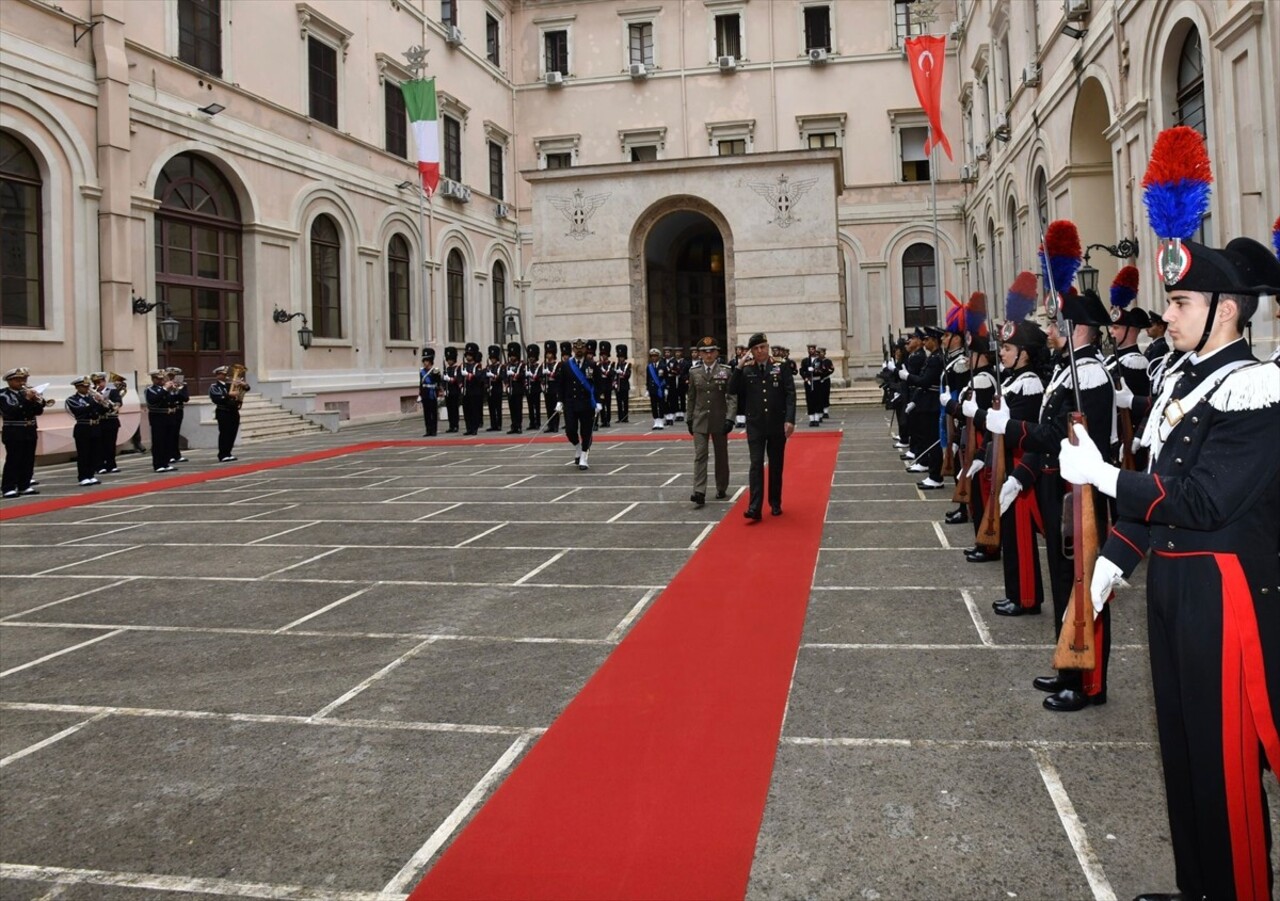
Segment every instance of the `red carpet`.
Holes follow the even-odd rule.
[[[114,501],[136,496],[260,471],[289,466],[387,447],[453,447],[478,445],[568,443],[564,436],[541,435],[527,438],[501,437],[372,441],[290,456],[223,467],[212,470],[162,477],[149,482],[87,490],[78,494],[21,503],[0,508],[0,521],[7,521],[78,506]],[[672,434],[659,432],[636,435],[602,436],[598,431],[594,437],[597,443],[672,440],[691,440],[687,433]],[[731,439],[744,436],[730,435]]]
[[[685,899],[741,898],[745,894],[809,596],[839,444],[839,433],[798,436],[787,447],[784,516],[747,526],[744,496],[671,582],[659,598],[417,886],[409,901],[446,898]]]

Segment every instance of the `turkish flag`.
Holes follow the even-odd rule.
[[[930,154],[934,146],[939,146],[949,159],[954,159],[949,142],[941,125],[941,97],[946,44],[946,36],[923,35],[908,39],[905,45],[915,89],[920,103],[926,113],[930,123],[931,131],[929,139],[925,145],[925,154]]]

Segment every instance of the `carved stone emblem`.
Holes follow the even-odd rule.
[[[792,182],[786,174],[781,174],[776,183],[748,183],[752,190],[766,200],[774,210],[775,215],[767,222],[785,229],[795,221],[799,221],[799,217],[794,215],[794,211],[802,198],[817,182],[817,177]]]
[[[550,197],[549,201],[565,218],[570,223],[570,228],[566,235],[580,241],[593,233],[588,227],[589,221],[611,195],[610,193],[587,195],[579,187],[571,197]]]

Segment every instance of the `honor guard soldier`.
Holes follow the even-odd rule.
[[[619,343],[616,347],[617,362],[616,367],[615,388],[617,404],[617,423],[629,423],[629,400],[631,388],[632,364],[628,357],[628,348],[626,344]]]
[[[1178,895],[1149,895],[1155,898],[1264,899],[1272,897],[1271,847],[1263,767],[1280,768],[1280,610],[1275,594],[1280,584],[1280,453],[1280,367],[1256,361],[1243,335],[1262,294],[1280,294],[1280,264],[1262,244],[1238,237],[1219,250],[1190,241],[1208,209],[1209,163],[1202,136],[1184,125],[1158,134],[1143,186],[1150,222],[1160,239],[1156,259],[1165,285],[1169,339],[1184,358],[1176,374],[1169,374],[1155,400],[1142,439],[1152,456],[1148,472],[1125,471],[1105,462],[1097,440],[1077,429],[1077,446],[1063,441],[1059,458],[1064,476],[1093,485],[1115,500],[1119,518],[1095,564],[1091,592],[1094,607],[1104,604],[1121,574],[1130,574],[1148,549],[1147,610],[1151,670]]]
[[[1152,339],[1143,352],[1148,362],[1148,370],[1150,374],[1152,365],[1166,356],[1170,349],[1165,336],[1167,325],[1159,313],[1153,310],[1149,315],[1149,324],[1146,330],[1148,337]]]
[[[540,358],[540,349],[537,343],[529,343],[526,348],[525,375],[525,395],[529,418],[528,427],[530,431],[539,431],[541,427],[543,386],[545,379]]]
[[[482,424],[487,393],[487,382],[481,362],[479,345],[474,342],[469,342],[465,345],[460,375],[460,387],[465,427],[464,435],[476,436]]]
[[[462,400],[462,368],[458,361],[458,348],[451,345],[444,348],[445,365],[442,371],[441,381],[443,385],[443,396],[448,424],[447,433],[455,433],[459,431],[460,411]]]
[[[123,404],[123,395],[116,384],[108,381],[108,372],[95,372],[90,375],[93,390],[107,400],[109,406],[103,413],[99,424],[101,457],[98,463],[97,474],[117,474],[120,470],[116,463],[116,448],[120,426],[119,411]]]
[[[208,396],[215,408],[215,418],[218,429],[218,462],[234,462],[237,458],[232,454],[240,423],[240,411],[244,392],[248,390],[248,385],[241,381],[237,384],[233,384],[228,366],[221,365],[212,370],[215,379],[209,390]]]
[[[776,516],[782,514],[782,492],[785,443],[794,431],[796,400],[794,379],[789,370],[769,360],[767,335],[756,333],[748,340],[748,354],[741,358],[732,378],[729,391],[737,396],[738,409],[744,410],[750,459],[748,506],[744,514],[752,524],[760,522],[765,495],[765,460],[768,459],[768,497],[772,514]]]
[[[807,355],[799,364],[799,375],[802,381],[807,415],[811,427],[821,423],[821,408],[815,406],[815,402],[813,390],[813,372],[817,359],[817,345],[810,342],[807,346]]]
[[[80,376],[70,383],[76,391],[64,401],[66,411],[75,419],[73,433],[76,449],[77,479],[82,487],[101,484],[95,475],[101,458],[100,437],[100,419],[108,405],[105,399],[91,390],[91,380],[89,376]]]
[[[650,400],[651,412],[653,423],[651,430],[661,430],[665,428],[666,390],[666,375],[665,366],[660,351],[656,348],[650,348],[649,353],[649,361],[646,367],[646,392]]]
[[[719,361],[719,347],[713,338],[705,337],[696,345],[700,359],[690,368],[687,427],[694,440],[694,485],[690,500],[699,508],[705,504],[708,469],[709,442],[714,451],[716,499],[726,498],[730,474],[727,444],[727,437],[732,428],[737,405],[737,395],[728,390],[735,369]]]
[[[935,326],[925,326],[920,349],[909,358],[906,373],[898,371],[908,390],[908,428],[911,434],[910,457],[914,465],[924,469],[909,469],[909,471],[930,471],[941,458],[938,422],[940,399],[939,393],[944,362],[939,346],[944,332]],[[914,364],[919,371],[911,369]]]
[[[1127,468],[1144,470],[1146,466],[1146,453],[1137,444],[1139,422],[1132,415],[1133,398],[1120,404],[1119,397],[1122,392],[1145,399],[1140,403],[1143,408],[1149,407],[1150,386],[1149,363],[1136,344],[1141,330],[1149,326],[1150,320],[1144,310],[1130,306],[1137,295],[1140,275],[1137,267],[1129,265],[1121,268],[1110,288],[1111,318],[1109,335],[1115,351],[1104,362],[1115,383],[1118,398],[1117,435],[1119,442],[1113,458]]]
[[[980,430],[970,421],[965,426],[975,430],[974,453],[972,459],[964,457],[956,467],[963,467],[969,482],[969,500],[966,511],[967,517],[972,524],[975,541],[964,553],[967,562],[978,563],[998,561],[1001,557],[1000,545],[982,545],[978,540],[987,504],[992,498],[992,485],[993,469],[988,466],[990,455],[994,450],[988,434]],[[968,369],[973,375],[965,396],[981,411],[990,410],[997,395],[997,377],[988,337],[970,334]],[[955,410],[958,406],[963,416],[963,405],[951,404],[950,409]],[[964,447],[969,446],[967,433],[964,437]]]
[[[727,364],[736,369],[740,361],[747,352],[747,347],[743,344],[739,344],[734,346],[734,353],[731,359],[727,361]],[[740,407],[735,417],[735,428],[745,428],[745,415]]]
[[[553,433],[557,431],[556,424],[553,420],[554,409],[558,399],[557,379],[558,375],[557,344],[555,340],[545,340],[543,346],[544,353],[542,369],[544,395],[544,407],[546,415],[546,425],[544,431],[548,433]]]
[[[662,357],[662,370],[664,381],[664,424],[673,425],[678,402],[676,395],[677,391],[678,371],[675,361],[674,350],[671,346],[664,346]]]
[[[1071,413],[1083,414],[1093,440],[1109,447],[1114,429],[1114,389],[1097,347],[1102,329],[1111,319],[1097,293],[1066,293],[1081,262],[1079,231],[1067,219],[1051,222],[1046,232],[1044,253],[1052,279],[1045,278],[1061,295],[1060,309],[1051,308],[1050,342],[1063,344],[1063,361],[1047,386],[1037,421],[1013,420],[1006,405],[977,415],[978,425],[1005,437],[1005,445],[1028,454],[1035,464],[1017,467],[1000,490],[1001,511],[1005,511],[1022,490],[1034,488],[1044,529],[1050,585],[1054,608],[1055,639],[1062,628],[1074,581],[1073,558],[1067,555],[1069,544],[1062,527],[1064,499],[1071,491],[1058,469],[1058,447],[1067,434]],[[1110,644],[1110,607],[1095,619],[1096,661],[1092,670],[1060,670],[1057,675],[1037,677],[1032,686],[1051,694],[1043,700],[1046,710],[1068,713],[1106,702]],[[1106,504],[1095,504],[1097,535],[1107,534]]]
[[[424,421],[424,437],[435,437],[438,433],[439,411],[439,399],[443,383],[441,370],[435,366],[435,348],[425,347],[422,352],[419,376],[419,400],[422,406]]]
[[[175,387],[177,403],[174,415],[172,451],[173,455],[169,463],[184,463],[189,461],[181,452],[181,430],[184,417],[185,406],[189,401],[189,390],[185,383],[185,377],[183,371],[177,367],[168,367],[165,371],[168,378]]]
[[[674,350],[674,363],[676,374],[676,393],[675,418],[679,421],[685,421],[687,412],[688,374],[691,361],[684,357],[684,347],[676,346]]]
[[[180,389],[172,382],[165,369],[150,370],[151,383],[143,393],[148,413],[148,421],[151,431],[152,461],[155,473],[174,471],[173,460],[178,456],[177,441],[177,413],[180,409]]]
[[[599,353],[597,363],[596,397],[601,406],[599,421],[599,428],[609,428],[612,415],[612,398],[616,368],[611,358],[612,346],[608,340],[599,340],[597,344]]]
[[[521,345],[517,342],[509,342],[507,346],[507,364],[503,367],[501,382],[508,399],[508,411],[511,421],[511,427],[506,434],[519,434],[523,432],[523,413],[526,391],[525,380],[526,376],[524,364],[521,359]]]
[[[896,373],[902,388],[902,410],[900,435],[907,446],[900,459],[915,461],[918,450],[923,450],[925,445],[919,444],[919,436],[913,435],[913,426],[917,424],[913,414],[916,408],[912,400],[915,393],[908,380],[914,377],[919,379],[929,355],[924,349],[924,339],[926,335],[922,328],[916,327],[910,335],[906,336],[905,359],[898,366]]]
[[[593,424],[595,416],[600,410],[594,387],[597,373],[597,364],[587,356],[587,341],[579,337],[572,342],[572,354],[562,361],[558,378],[558,400],[556,412],[563,414],[566,436],[575,449],[574,462],[582,471],[588,470],[588,454],[592,441]]]
[[[819,345],[816,349],[817,356],[813,372],[813,377],[819,416],[818,423],[830,416],[829,412],[831,392],[831,380],[834,374],[834,362],[827,357],[827,349]]]
[[[502,347],[492,343],[488,348],[488,364],[483,369],[483,381],[490,425],[485,431],[496,432],[502,431],[502,403],[504,395],[504,368],[501,358]]]
[[[33,479],[38,434],[37,419],[53,401],[47,401],[34,389],[26,386],[30,371],[24,367],[16,367],[4,372],[5,387],[0,390],[0,436],[6,452],[0,484],[0,493],[6,498],[39,494]]]

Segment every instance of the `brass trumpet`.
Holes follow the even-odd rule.
[[[24,387],[23,392],[27,399],[31,401],[39,400],[44,407],[53,406],[57,401],[43,396],[43,391],[35,388]]]
[[[113,384],[120,393],[122,399],[127,394],[128,388],[127,381],[124,376],[114,372],[108,372],[108,381]]]

